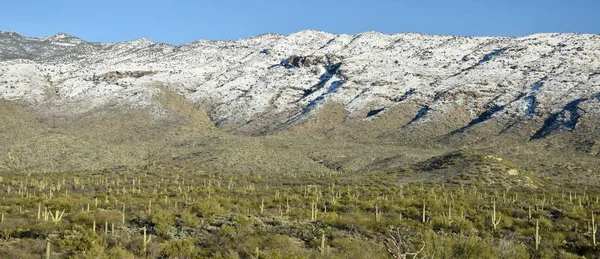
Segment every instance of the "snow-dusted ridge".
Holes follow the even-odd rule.
[[[537,34],[521,37],[468,37],[444,36],[409,33],[388,35],[377,32],[367,32],[356,35],[340,35],[319,31],[301,31],[290,35],[268,34],[232,41],[211,41],[201,40],[178,46],[155,42],[145,39],[114,43],[90,43],[64,33],[42,38],[25,37],[13,32],[0,32],[0,98],[25,101],[36,107],[43,107],[53,114],[79,114],[110,103],[126,107],[142,107],[151,105],[157,84],[165,85],[194,103],[203,103],[217,125],[243,124],[267,117],[275,124],[296,121],[309,116],[327,101],[341,102],[352,118],[376,118],[402,103],[416,106],[411,125],[441,119],[456,110],[472,120],[464,127],[493,119],[511,119],[528,118],[543,121],[554,116],[556,127],[574,128],[582,117],[598,117],[600,111],[600,36],[589,34]]]

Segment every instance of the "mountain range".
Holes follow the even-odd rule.
[[[597,161],[600,149],[600,35],[582,34],[536,34],[523,37],[460,37],[407,33],[388,35],[370,31],[356,35],[340,35],[317,31],[301,31],[290,35],[268,34],[232,41],[198,41],[178,46],[141,39],[126,42],[102,43],[89,42],[64,33],[42,38],[27,37],[14,32],[0,32],[0,118],[5,123],[1,126],[0,169],[41,170],[69,170],[149,163],[155,160],[190,161],[216,168],[234,170],[380,170],[407,166],[456,149],[473,149],[511,158],[524,166],[552,161]]]

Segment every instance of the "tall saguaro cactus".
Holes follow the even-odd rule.
[[[312,209],[314,213],[314,217],[313,221],[316,221],[318,217],[318,208],[317,201],[313,201],[313,209]]]
[[[325,255],[326,250],[324,249],[326,249],[325,246],[325,234],[322,234],[321,238],[321,242],[320,251],[321,255]]]
[[[151,241],[152,237],[151,235],[147,235],[147,229],[145,226],[143,229],[143,254],[146,254],[148,245]]]
[[[534,236],[535,240],[535,250],[537,250],[539,249],[539,245],[541,240],[541,238],[539,234],[539,219],[536,219],[536,227],[535,238]]]
[[[51,246],[50,241],[47,241],[46,246],[46,250],[45,259],[50,259],[51,251]]]
[[[597,228],[598,230],[595,220],[594,212],[592,210],[591,220],[591,224],[592,238],[592,242],[595,249],[596,246],[596,238]]]
[[[500,217],[497,218],[496,213],[496,202],[494,198],[493,203],[493,212],[491,217],[491,221],[493,226],[493,228],[495,231],[500,222]]]
[[[425,223],[426,222],[426,218],[425,209],[426,208],[425,201],[423,201],[422,212],[422,223]]]

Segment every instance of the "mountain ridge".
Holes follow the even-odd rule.
[[[173,132],[178,130],[164,126],[174,121],[189,130],[192,121],[207,121],[229,133],[254,136],[270,135],[313,134],[340,141],[395,143],[409,145],[460,147],[466,145],[490,146],[494,143],[531,143],[533,147],[547,146],[593,153],[600,141],[600,34],[537,34],[520,37],[461,37],[405,33],[392,35],[373,32],[350,35],[307,30],[287,35],[268,34],[232,41],[197,41],[177,46],[142,39],[112,43],[91,43],[66,34],[45,38],[31,38],[8,32],[0,32],[0,99],[24,103],[30,113],[40,121],[92,121],[106,114],[134,112],[139,119],[129,130],[145,127]],[[162,95],[172,93],[183,98],[167,106],[159,101]],[[177,112],[196,108],[203,115]],[[109,115],[123,123],[125,115]]]
[[[170,46],[179,47],[199,41],[216,42],[231,42],[255,39],[265,36],[269,36],[286,37],[293,34],[313,33],[317,33],[341,36],[349,36],[356,37],[365,34],[374,33],[387,36],[414,35],[448,37],[454,37],[471,39],[476,38],[489,39],[487,38],[506,39],[525,38],[537,36],[573,35],[592,36],[600,36],[600,34],[590,33],[564,32],[541,32],[524,35],[494,36],[495,35],[479,36],[470,36],[446,34],[436,34],[416,32],[407,32],[385,33],[374,30],[365,31],[360,33],[353,34],[341,33],[336,33],[322,30],[307,29],[287,34],[270,32],[258,34],[253,36],[237,38],[238,39],[200,39],[190,42],[186,42],[179,44],[174,44],[160,41],[156,41],[143,37],[130,40],[116,41],[88,41],[66,32],[58,32],[49,36],[27,36],[16,31],[0,30],[0,34],[15,35],[25,38],[36,39],[44,39],[63,35],[77,38],[89,43],[108,44],[122,43],[145,39],[155,43],[165,44]]]

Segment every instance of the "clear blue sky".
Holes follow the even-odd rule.
[[[16,31],[28,36],[44,36],[65,32],[90,41],[108,42],[130,40],[143,37],[156,41],[178,44],[204,39],[238,39],[269,32],[287,34],[306,29],[324,30],[329,32],[354,34],[371,30],[387,33],[408,32],[469,36],[516,36],[542,32],[563,32],[600,33],[600,0],[378,0],[233,0],[95,0],[3,0],[0,6],[0,30]]]

